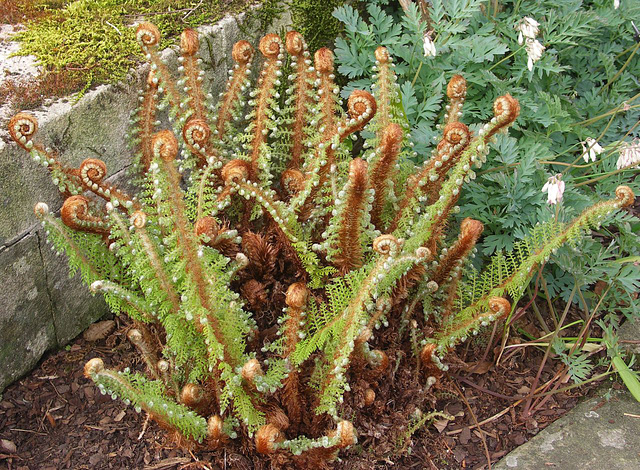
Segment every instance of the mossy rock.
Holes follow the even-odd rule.
[[[125,78],[130,69],[141,62],[140,48],[136,41],[134,24],[142,19],[151,20],[159,27],[163,38],[161,49],[175,44],[181,32],[186,28],[214,23],[229,13],[237,13],[252,5],[244,0],[209,0],[205,2],[194,0],[84,0],[63,1],[58,0],[37,0],[27,6],[31,10],[49,11],[46,15],[38,15],[26,24],[26,30],[16,35],[14,39],[21,42],[20,55],[35,55],[45,71],[65,74],[79,85],[80,96],[91,86],[103,83],[114,83]],[[261,23],[260,30],[284,11],[279,1],[266,0],[253,12],[252,17]]]

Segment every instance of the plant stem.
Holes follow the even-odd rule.
[[[411,83],[412,88],[415,84],[421,70],[423,63],[423,61],[421,60],[418,67],[416,72]]]
[[[492,70],[499,65],[505,61],[512,57],[518,52],[524,48],[524,46],[521,46],[520,48],[515,51],[512,52],[508,55],[503,58],[499,61],[492,65],[487,71],[491,71]]]
[[[560,327],[564,321],[567,315],[577,288],[577,283],[574,283],[574,287],[568,300],[560,320],[546,350],[533,383],[530,388],[533,392],[537,387],[543,369],[550,354],[553,341],[557,336],[560,330]],[[526,417],[529,415],[530,410],[533,398],[533,393],[530,392],[522,414]],[[546,288],[546,284],[543,283],[547,296],[550,302],[548,291]]]
[[[619,106],[607,112],[589,119],[571,124],[571,126],[587,126],[592,124],[612,114],[616,114],[621,106]],[[631,98],[624,101],[628,104],[634,101],[640,97],[640,92]]]
[[[492,466],[491,465],[491,459],[489,451],[484,434],[470,405],[468,401],[458,386],[455,382],[453,382],[454,387],[455,387],[457,392],[464,402],[476,427],[481,431],[480,436],[482,441],[486,456],[487,460],[488,469],[491,470]]]
[[[613,171],[614,172],[607,173],[592,179],[584,181],[575,185],[574,186],[574,187],[578,187],[590,184],[599,181],[608,177],[622,172],[629,169],[630,168],[621,168],[621,169]]]
[[[545,321],[535,301],[531,304],[537,319],[546,334],[550,334],[550,330]],[[529,291],[530,295],[531,295],[529,286],[526,287]]]
[[[598,94],[602,93],[605,89],[611,85],[622,73],[628,65],[640,46],[640,42],[637,42],[632,52],[627,59],[619,71],[615,74],[613,78],[606,83],[599,91]]]

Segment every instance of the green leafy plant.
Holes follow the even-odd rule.
[[[342,91],[347,94],[354,88],[369,88],[373,82],[368,73],[374,65],[372,54],[379,43],[385,45],[396,60],[400,98],[411,128],[417,158],[429,154],[434,145],[447,80],[456,73],[463,73],[469,84],[468,99],[475,104],[466,108],[464,120],[484,120],[489,102],[508,90],[522,105],[522,113],[511,135],[500,135],[487,156],[492,168],[479,172],[476,180],[469,183],[461,201],[460,219],[472,215],[486,225],[482,254],[489,255],[501,250],[511,250],[514,241],[525,237],[529,227],[556,216],[555,211],[547,209],[540,189],[551,174],[562,172],[567,187],[559,217],[567,221],[623,181],[634,186],[632,175],[637,174],[636,167],[616,168],[616,158],[621,144],[637,135],[637,84],[640,77],[640,66],[635,58],[638,48],[631,22],[640,12],[640,6],[634,2],[623,2],[617,11],[609,1],[581,2],[571,0],[498,2],[498,10],[480,0],[446,2],[402,1],[403,9],[395,9],[385,0],[366,1],[366,13],[360,13],[348,4],[336,9],[333,14],[345,24],[345,37],[336,39],[336,60],[339,72],[352,80]],[[539,59],[528,66],[527,41],[517,41],[524,17],[539,21],[536,40],[546,48]],[[604,151],[595,161],[580,164],[588,137],[603,143]],[[437,55],[425,56],[422,45],[427,41],[433,44]],[[632,245],[626,244],[626,255],[637,255],[640,249],[637,241]]]
[[[507,93],[493,102],[493,117],[473,131],[459,120],[466,98],[467,82],[457,74],[447,83],[448,111],[438,145],[424,164],[415,165],[407,113],[400,97],[393,61],[386,47],[375,48],[375,93],[353,90],[343,110],[334,80],[334,53],[323,47],[312,58],[300,33],[265,36],[258,46],[264,60],[253,81],[254,50],[246,40],[236,43],[231,54],[236,64],[216,105],[203,88],[197,57],[198,33],[187,29],[181,36],[180,78],[176,81],[159,55],[160,32],[152,23],[139,24],[135,35],[152,67],[132,121],[137,193],[133,196],[106,181],[107,169],[102,161],[88,158],[77,168],[66,167],[55,152],[34,141],[38,122],[28,113],[18,113],[8,126],[14,140],[48,169],[65,198],[59,220],[43,202],[35,207],[55,251],[67,253],[70,265],[95,292],[102,292],[114,312],[127,314],[134,322],[127,336],[138,350],[148,372],[108,369],[100,357],[89,360],[84,372],[103,392],[145,411],[184,446],[213,449],[236,437],[254,436],[255,451],[272,456],[272,464],[317,468],[357,441],[354,426],[343,413],[343,400],[359,400],[350,390],[357,380],[366,382],[364,405],[375,401],[375,379],[392,363],[374,330],[388,327],[408,336],[405,325],[415,319],[411,337],[422,372],[432,385],[448,366],[447,356],[455,346],[494,321],[508,317],[539,265],[565,243],[575,243],[615,212],[635,201],[631,188],[619,185],[613,198],[588,207],[570,223],[554,220],[539,226],[508,255],[499,254],[481,274],[468,264],[484,226],[470,217],[453,224],[463,186],[484,163],[492,141],[516,121],[521,105]],[[160,130],[158,116],[165,108],[173,128]],[[408,431],[414,430],[437,413],[429,413]]]
[[[484,234],[474,266],[508,264],[502,253],[519,252],[533,226],[568,220],[622,183],[637,189],[638,156],[631,150],[637,131],[637,84],[640,78],[637,54],[640,43],[631,22],[640,12],[638,3],[622,1],[619,10],[609,1],[516,1],[486,2],[470,0],[452,2],[402,0],[399,8],[384,0],[369,0],[361,11],[346,5],[335,10],[333,15],[345,24],[345,35],[335,41],[338,70],[352,80],[343,91],[374,86],[368,71],[375,67],[370,56],[378,44],[384,44],[396,61],[399,97],[416,144],[413,158],[418,161],[436,146],[433,139],[444,113],[455,111],[441,109],[446,80],[462,71],[469,84],[465,117],[460,118],[485,119],[486,103],[507,90],[519,100],[523,109],[510,134],[498,135],[487,156],[489,168],[478,172],[461,197],[459,219],[471,216],[484,223]],[[528,291],[536,323],[547,336],[560,327],[553,307],[544,316],[536,303],[549,304],[570,300],[582,310],[608,312],[606,319],[617,324],[616,313],[631,318],[640,313],[632,295],[639,289],[640,273],[632,263],[619,263],[618,259],[632,259],[640,253],[640,221],[633,215],[619,213],[593,237],[587,236],[575,245],[562,247],[540,268],[535,288]],[[575,380],[585,379],[593,365],[578,349],[557,357],[566,364]],[[563,188],[558,198],[548,193],[548,205],[541,190],[546,180]],[[593,291],[597,281],[608,283],[607,295],[602,299]],[[507,336],[516,318],[510,318],[504,331]],[[582,334],[589,337],[591,323]]]

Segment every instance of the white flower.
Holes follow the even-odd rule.
[[[614,0],[613,4],[614,8],[614,9],[618,9],[620,5],[620,0]]]
[[[585,142],[581,142],[583,152],[582,157],[586,163],[590,160],[595,163],[597,155],[601,154],[604,150],[594,138],[588,137]]]
[[[561,180],[562,176],[561,174],[557,174],[557,175],[550,177],[543,187],[541,192],[547,192],[548,196],[547,203],[554,205],[561,201],[562,199],[565,188],[565,183]]]
[[[521,46],[525,39],[535,39],[539,31],[539,23],[534,19],[530,17],[525,17],[514,27],[518,32],[518,42]]]
[[[429,33],[425,32],[425,33],[423,37],[424,56],[427,57],[435,57],[436,55],[436,49],[434,43],[431,38]]]
[[[528,56],[528,68],[531,72],[533,69],[533,64],[539,60],[544,52],[545,48],[538,40],[532,39],[527,38],[525,46]]]
[[[640,139],[634,139],[634,141],[630,143],[626,143],[620,150],[620,155],[616,165],[617,169],[628,168],[634,166],[640,168]]]

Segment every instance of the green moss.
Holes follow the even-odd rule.
[[[223,0],[208,0],[204,2],[199,0],[76,0],[72,1],[48,0],[39,0],[30,6],[50,13],[29,22],[26,29],[15,38],[23,43],[19,54],[34,54],[46,71],[70,73],[83,76],[84,90],[93,84],[113,82],[123,78],[131,67],[137,64],[141,52],[135,40],[134,23],[142,19],[154,22],[162,32],[164,39],[163,47],[173,44],[183,29],[217,21],[226,13],[239,11],[248,2],[240,0],[230,2]]]
[[[328,47],[333,48],[334,39],[339,35],[342,30],[342,24],[332,16],[333,9],[347,2],[344,0],[289,0],[294,28],[303,35],[306,39],[310,49],[314,51],[322,47]]]

